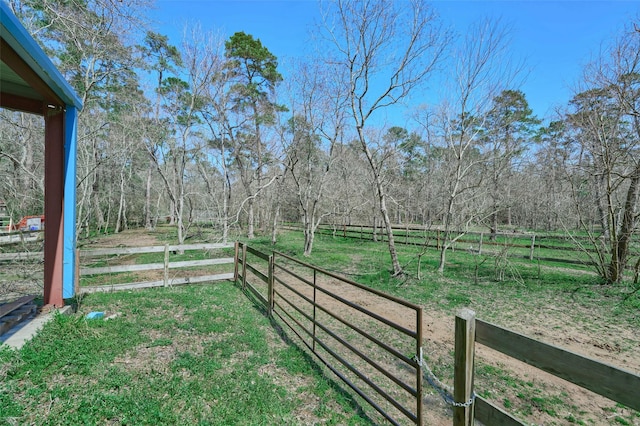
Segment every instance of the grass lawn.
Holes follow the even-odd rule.
[[[59,315],[18,352],[0,345],[0,424],[179,424],[252,425],[291,424],[371,424],[351,398],[320,372],[313,360],[295,346],[288,345],[275,330],[267,317],[232,283],[225,283],[86,295],[80,301],[78,314],[74,316]],[[104,311],[117,317],[107,320],[87,320],[84,315],[91,311]]]

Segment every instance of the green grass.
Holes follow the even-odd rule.
[[[328,380],[304,352],[286,344],[274,330],[268,318],[232,283],[89,295],[80,299],[80,312],[72,317],[59,315],[18,352],[0,345],[0,424],[265,424],[298,424],[300,418],[331,424],[370,424],[350,397]],[[119,316],[109,320],[85,320],[84,313],[98,310]],[[300,412],[299,407],[311,408],[310,412]],[[311,405],[307,398],[318,402]]]
[[[508,303],[516,306],[521,310],[540,308],[551,302],[572,309],[578,306],[582,308],[576,311],[576,315],[582,316],[584,311],[592,311],[603,324],[616,324],[620,321],[640,328],[640,291],[629,297],[630,285],[602,286],[598,278],[583,266],[550,264],[524,259],[507,259],[503,281],[496,281],[496,263],[490,255],[483,263],[481,258],[462,249],[447,253],[447,264],[443,276],[436,272],[440,254],[434,249],[427,250],[421,261],[420,271],[422,279],[417,279],[418,256],[421,248],[402,245],[397,246],[400,261],[407,275],[400,278],[392,278],[390,272],[391,264],[387,244],[382,242],[358,241],[348,238],[317,235],[312,256],[302,257],[303,236],[298,232],[282,233],[275,247],[267,237],[251,240],[250,245],[267,253],[274,250],[283,252],[304,261],[344,275],[361,283],[420,304],[449,312],[464,305],[475,309],[479,317],[490,320],[502,319]]]

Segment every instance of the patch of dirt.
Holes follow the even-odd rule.
[[[86,242],[85,243],[86,246],[91,246],[91,248],[105,248],[128,247],[134,247],[153,246],[162,244],[158,240],[156,236],[146,231],[142,232],[139,230],[127,230],[116,234],[112,234],[103,236],[98,239]]]

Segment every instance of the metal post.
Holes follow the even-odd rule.
[[[317,290],[316,277],[317,273],[316,269],[313,269],[313,325],[312,350],[315,354],[316,346],[315,348],[316,340],[316,302]]]
[[[416,384],[417,394],[416,398],[417,410],[417,426],[423,426],[423,373],[421,364],[419,363],[416,370]],[[416,327],[417,331],[416,342],[416,357],[420,362],[422,359],[422,325],[423,309],[419,308],[417,311],[417,322]]]
[[[64,188],[64,196],[63,203],[64,207],[63,230],[64,241],[63,268],[63,298],[72,298],[77,292],[76,282],[77,284],[76,249],[76,182],[77,120],[77,111],[75,107],[67,104],[65,114],[64,145],[64,166],[63,170]]]
[[[268,311],[268,315],[271,316],[273,312],[274,302],[274,256],[273,254],[268,257],[268,297],[268,305],[267,307]]]
[[[472,426],[474,423],[474,403],[467,405],[465,404],[472,400],[474,375],[474,355],[475,333],[475,312],[464,307],[456,316],[455,323],[454,386],[454,401],[462,406],[455,406],[453,410],[454,417],[453,422],[453,426]]]

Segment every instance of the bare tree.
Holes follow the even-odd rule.
[[[580,188],[574,182],[574,193],[582,227],[588,231],[595,253],[592,257],[599,273],[606,283],[622,282],[630,254],[629,250],[632,237],[638,230],[638,205],[640,201],[640,69],[640,34],[631,26],[624,30],[616,40],[601,53],[600,57],[585,69],[583,90],[574,97],[571,104],[573,110],[568,119],[575,129],[581,155],[575,166],[574,176],[581,175],[591,177],[591,185],[588,189],[583,184]],[[598,235],[589,224],[587,212],[595,206],[602,231]]]
[[[166,139],[166,143],[154,158],[159,173],[163,181],[175,213],[178,235],[178,243],[182,245],[186,237],[185,232],[190,223],[185,223],[187,194],[186,179],[188,168],[200,151],[200,145],[198,141],[198,134],[201,130],[201,113],[207,99],[207,92],[210,82],[219,70],[218,62],[213,59],[208,48],[209,44],[199,27],[195,27],[186,35],[182,48],[187,81],[171,77],[165,80],[160,90],[160,94],[165,97],[165,105],[168,121],[174,129],[175,135]]]
[[[480,139],[492,106],[492,100],[511,82],[518,71],[518,67],[512,66],[505,55],[507,46],[507,30],[497,22],[483,21],[472,27],[463,41],[453,53],[451,86],[446,88],[448,95],[437,110],[426,110],[416,118],[424,129],[430,144],[443,147],[444,160],[441,164],[448,170],[443,174],[442,219],[443,242],[441,247],[438,271],[442,273],[445,267],[447,250],[468,231],[470,226],[481,222],[492,214],[486,203],[487,192],[482,171],[483,165],[491,156],[481,155]]]
[[[394,276],[402,274],[403,270],[398,260],[391,223],[387,208],[387,195],[384,178],[372,151],[369,136],[365,130],[370,124],[376,113],[398,104],[404,100],[432,74],[450,40],[450,34],[438,25],[434,12],[423,1],[413,0],[402,2],[387,0],[339,0],[329,5],[324,23],[330,41],[335,48],[336,58],[331,64],[346,71],[346,89],[351,118],[361,147],[366,156],[374,176],[380,211],[386,229]]]
[[[237,144],[235,139],[238,126],[242,128],[242,122],[237,123],[233,121],[232,94],[228,89],[230,84],[229,75],[225,72],[226,66],[224,55],[224,43],[216,37],[209,36],[207,45],[208,55],[212,65],[211,78],[207,87],[206,101],[201,113],[209,131],[210,137],[198,163],[198,167],[200,174],[204,180],[211,202],[219,205],[218,212],[218,217],[222,230],[222,240],[226,243],[229,236],[231,214],[232,176],[230,168],[231,157],[230,149]],[[216,185],[214,177],[219,174],[218,184],[220,191],[215,189]]]
[[[294,71],[290,93],[294,95],[290,103],[291,117],[285,127],[285,158],[286,175],[293,184],[295,196],[301,214],[304,234],[304,255],[308,257],[312,253],[315,231],[324,217],[328,216],[332,213],[331,209],[321,210],[322,203],[327,185],[330,181],[332,165],[335,159],[334,148],[342,139],[344,128],[345,112],[342,88],[337,78],[339,75],[320,64],[300,63]]]

